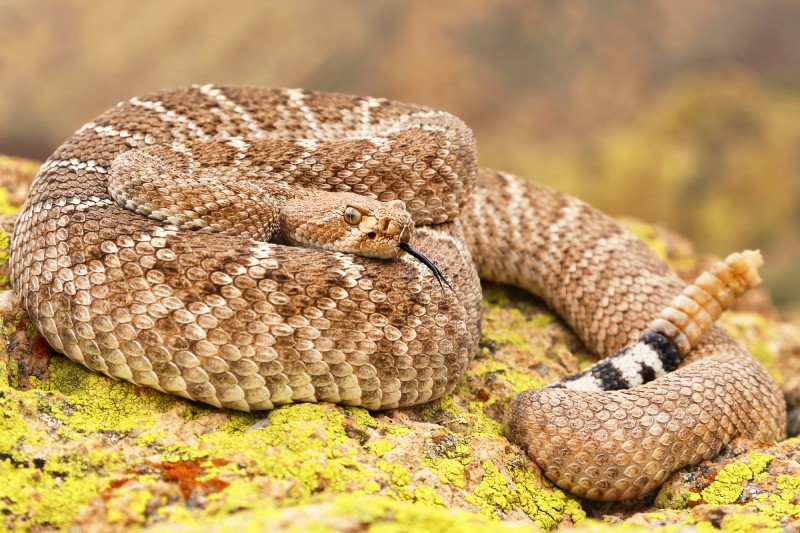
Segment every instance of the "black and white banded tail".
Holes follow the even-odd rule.
[[[760,251],[748,251],[732,253],[723,261],[716,263],[687,287],[652,321],[636,343],[627,346],[608,358],[551,386],[557,388],[590,391],[629,389],[649,382],[674,370],[725,310],[729,308],[735,299],[762,282],[757,270],[764,264]]]

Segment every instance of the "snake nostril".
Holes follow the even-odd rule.
[[[370,232],[366,234],[369,239],[374,239],[376,237],[376,233],[374,232]]]
[[[378,227],[379,231],[386,233],[388,230],[391,222],[390,218],[386,217],[383,217],[379,222],[379,223]]]

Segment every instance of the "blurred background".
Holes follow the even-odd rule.
[[[195,83],[216,83],[298,87],[381,96],[436,106],[460,116],[475,130],[482,164],[518,173],[579,196],[613,215],[630,215],[669,226],[690,237],[700,251],[721,255],[745,247],[761,247],[767,258],[765,275],[774,300],[785,314],[800,317],[800,4],[797,0],[608,0],[603,2],[536,0],[293,0],[149,0],[100,2],[88,0],[0,0],[0,153],[43,160],[72,131],[118,101],[153,90]]]

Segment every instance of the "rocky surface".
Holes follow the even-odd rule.
[[[485,290],[486,314],[481,348],[456,393],[426,405],[378,413],[326,404],[299,404],[256,415],[215,409],[97,375],[51,351],[18,309],[7,309],[2,331],[7,340],[0,353],[0,529],[46,531],[70,527],[84,531],[119,531],[138,526],[168,531],[229,530],[249,528],[266,531],[490,531],[548,529],[576,526],[578,530],[594,531],[625,524],[631,529],[763,530],[779,531],[800,525],[800,441],[794,438],[781,443],[735,441],[719,458],[675,473],[659,492],[629,503],[601,504],[579,500],[552,486],[520,449],[505,440],[500,423],[506,404],[516,392],[549,383],[590,364],[594,359],[571,332],[538,301],[514,289],[492,286]],[[756,291],[723,319],[727,328],[771,369],[793,403],[800,389],[800,327],[778,320],[765,293]],[[6,249],[14,211],[36,165],[0,157],[0,183],[13,193],[0,196],[0,248]],[[689,278],[710,262],[697,259],[686,241],[658,229],[628,221],[629,226]],[[2,288],[7,288],[7,273],[0,267]]]

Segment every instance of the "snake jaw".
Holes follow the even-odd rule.
[[[429,268],[440,285],[443,292],[445,283],[453,292],[454,290],[441,271],[434,263],[423,254],[410,246],[407,242],[401,242],[398,247],[412,256]]]

